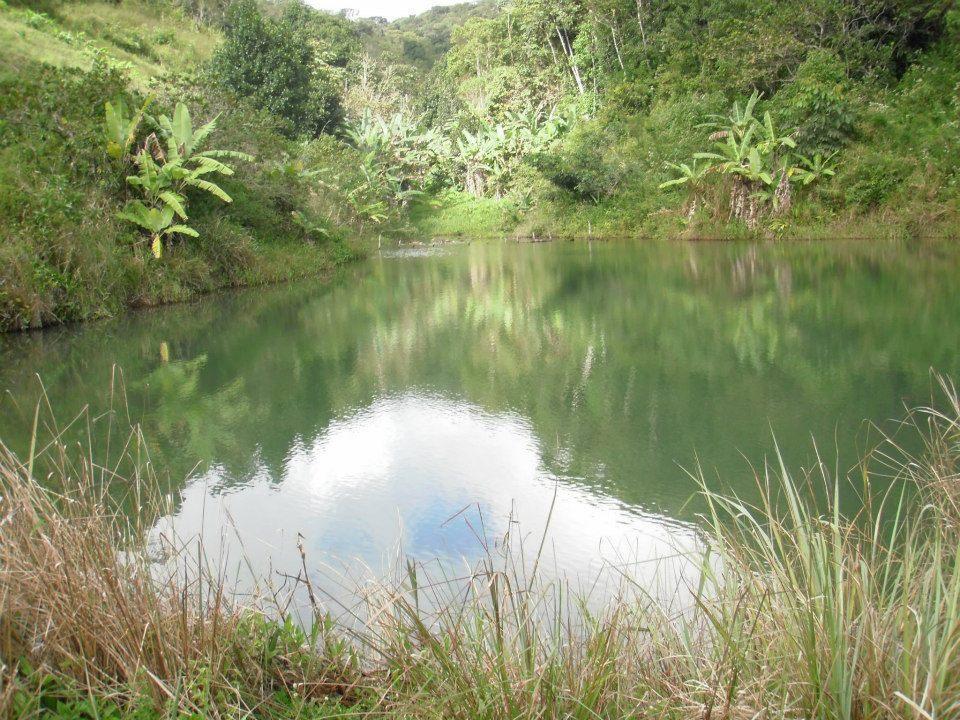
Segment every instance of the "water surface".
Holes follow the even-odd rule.
[[[891,430],[906,406],[930,401],[932,369],[959,374],[960,296],[954,291],[960,253],[949,245],[872,243],[764,245],[611,242],[526,245],[491,243],[385,252],[352,268],[331,284],[306,283],[213,296],[189,305],[133,313],[116,320],[2,338],[0,386],[4,391],[0,438],[25,450],[40,376],[61,418],[89,404],[96,414],[121,405],[151,441],[153,462],[170,483],[176,511],[158,525],[242,551],[258,573],[295,572],[299,535],[312,562],[381,569],[400,556],[468,564],[511,528],[535,548],[549,518],[550,572],[584,578],[605,561],[647,560],[693,545],[697,484],[686,471],[701,466],[713,485],[754,497],[751,468],[772,455],[774,434],[790,464],[810,467],[816,438],[824,458],[843,471],[872,440],[865,419]],[[114,368],[122,369],[124,400],[118,394]],[[660,581],[674,585],[677,578],[661,569]]]

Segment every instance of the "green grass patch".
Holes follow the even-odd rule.
[[[10,72],[30,73],[35,63],[90,69],[96,59],[127,68],[135,87],[146,89],[154,79],[199,67],[209,59],[220,37],[216,30],[190,22],[176,6],[164,3],[134,2],[98,2],[57,4],[41,13],[26,7],[0,6],[0,68]]]
[[[411,208],[409,219],[412,229],[411,236],[421,240],[457,238],[478,238],[501,237],[509,233],[517,221],[516,206],[508,199],[480,198],[460,191],[447,191],[428,201],[418,203]]]

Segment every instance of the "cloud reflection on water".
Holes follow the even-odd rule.
[[[527,420],[512,414],[492,414],[462,401],[413,392],[382,398],[355,414],[333,421],[315,438],[296,438],[292,444],[278,482],[261,465],[240,483],[216,465],[186,486],[176,515],[162,520],[155,532],[172,532],[185,539],[201,532],[209,554],[227,553],[236,563],[242,555],[255,572],[296,575],[300,564],[296,541],[301,534],[310,570],[338,565],[354,576],[380,576],[399,566],[398,559],[438,560],[446,573],[466,572],[484,557],[484,544],[496,544],[510,532],[529,566],[547,528],[543,573],[579,584],[591,584],[607,569],[631,562],[630,575],[654,595],[675,596],[679,584],[698,582],[691,559],[676,560],[677,553],[693,553],[697,546],[696,535],[689,527],[641,512],[546,468],[542,446]],[[319,572],[315,581],[340,601],[347,602],[349,594]],[[617,573],[602,582],[614,583]]]

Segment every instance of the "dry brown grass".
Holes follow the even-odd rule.
[[[285,688],[305,697],[347,692],[350,684],[349,658],[316,654],[307,634],[292,631],[275,641],[276,629],[257,605],[239,607],[229,593],[223,568],[208,562],[201,547],[187,542],[162,548],[162,553],[173,562],[159,562],[144,544],[146,525],[164,509],[164,499],[146,489],[158,486],[145,461],[145,443],[135,430],[120,454],[122,463],[135,473],[120,481],[113,468],[99,465],[87,454],[54,442],[36,459],[25,463],[0,445],[0,485],[2,492],[0,527],[0,655],[7,668],[6,694],[10,695],[13,676],[25,665],[72,681],[95,695],[133,700],[138,695],[150,696],[158,707],[214,715],[254,708]],[[47,470],[43,484],[36,481],[33,473],[41,466]]]

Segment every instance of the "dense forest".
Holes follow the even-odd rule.
[[[393,238],[626,236],[778,238],[957,234],[960,154],[960,8],[954,0],[803,0],[740,2],[721,0],[493,0],[443,7],[395,22],[320,12],[294,0],[276,3],[256,0],[12,0],[0,6],[0,328],[13,329],[113,314],[123,307],[170,302],[220,287],[252,284],[326,272],[374,243]]]

